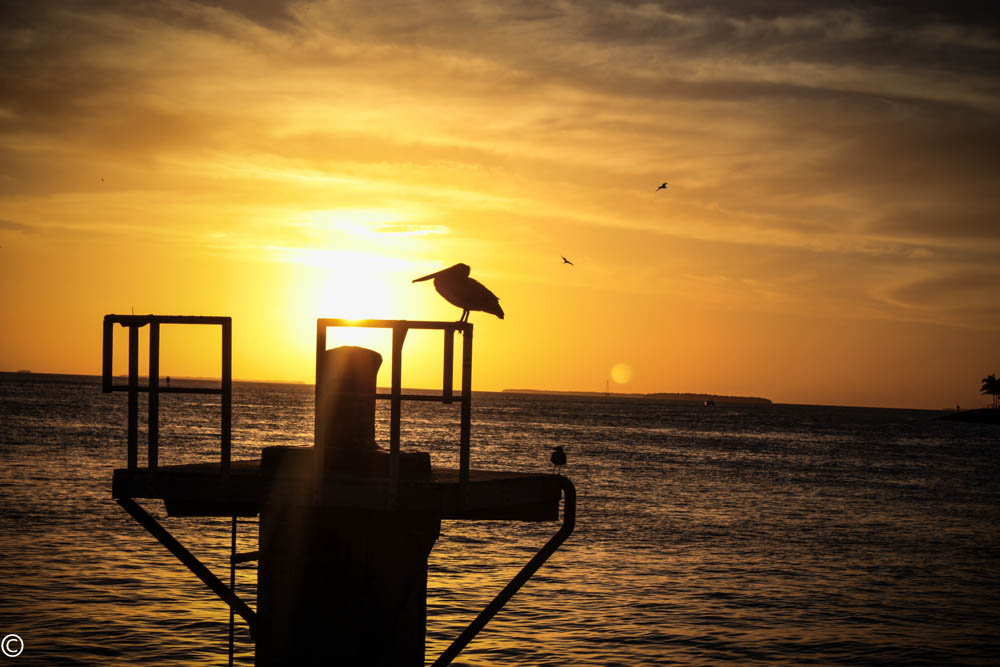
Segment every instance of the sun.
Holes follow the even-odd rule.
[[[611,370],[611,378],[618,384],[627,384],[632,378],[633,372],[631,367],[627,363],[621,362],[614,365]]]
[[[294,311],[308,313],[311,318],[325,317],[351,319],[391,319],[401,304],[399,296],[398,275],[402,269],[394,258],[352,250],[323,250],[298,248],[283,250],[284,260],[305,268],[301,274],[309,278],[305,283],[296,285],[288,297],[295,305]]]
[[[319,283],[312,300],[320,316],[354,319],[390,318],[396,309],[395,290],[386,282],[387,274],[377,268],[382,263],[377,257],[354,252],[334,253],[328,277]]]
[[[399,319],[406,303],[404,290],[410,286],[407,276],[414,271],[407,260],[355,250],[331,250],[297,248],[282,250],[282,260],[297,267],[294,273],[296,280],[288,284],[283,291],[287,318],[303,328],[301,339],[308,342],[314,335],[316,320],[320,318],[335,318],[351,320],[378,319]],[[382,331],[363,328],[337,328],[328,330],[328,347],[355,345],[376,349],[384,346]]]

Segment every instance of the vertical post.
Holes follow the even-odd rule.
[[[221,475],[226,478],[230,473],[231,452],[232,395],[232,325],[231,318],[227,318],[222,325],[222,361],[221,414]]]
[[[323,319],[317,319],[317,340],[315,370],[315,400],[319,400],[320,378],[320,371],[322,363],[322,356],[326,349],[327,325]],[[315,436],[319,429],[319,424],[320,416],[317,410],[314,415],[314,446],[316,445]]]
[[[133,470],[138,467],[137,442],[138,437],[138,324],[128,324],[129,333],[128,384],[128,432],[127,467]]]
[[[232,518],[231,547],[230,560],[230,591],[235,595],[236,589],[236,572],[237,518],[234,514]],[[234,651],[235,637],[234,633],[235,619],[235,610],[230,605],[229,628],[229,643],[228,647],[229,651],[229,667],[233,667],[234,663]]]
[[[464,499],[468,491],[470,460],[471,403],[472,342],[473,336],[473,327],[472,323],[466,323],[463,332],[462,374],[460,451],[460,481],[461,491]]]
[[[401,413],[401,371],[402,349],[407,331],[405,327],[396,324],[393,328],[391,370],[390,442],[390,488],[391,500],[394,501],[399,481],[400,431]]]
[[[148,417],[148,445],[147,464],[149,469],[155,471],[158,466],[158,416],[159,384],[159,343],[160,323],[155,320],[150,322],[149,341]]]
[[[102,392],[107,393],[112,392],[113,331],[114,323],[109,316],[106,315],[103,322],[103,329],[102,372]]]
[[[316,385],[318,388],[319,382],[319,377],[322,354],[326,350],[327,326],[323,319],[317,319],[317,336],[316,359]]]
[[[444,331],[444,356],[443,379],[443,401],[446,405],[452,403],[453,395],[453,367],[454,345],[454,329],[447,327]]]

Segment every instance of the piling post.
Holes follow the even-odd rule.
[[[427,558],[440,532],[440,518],[411,513],[327,504],[325,492],[336,486],[380,476],[388,481],[387,457],[374,442],[375,386],[381,355],[363,348],[345,347],[318,351],[316,437],[313,451],[264,450],[262,472],[273,479],[271,496],[262,505],[260,519],[256,666],[353,664],[414,667],[424,665],[426,614]]]
[[[127,431],[128,447],[127,454],[128,468],[133,470],[138,467],[138,360],[139,353],[138,348],[138,325],[134,324],[128,325],[129,338],[128,357],[128,424]]]
[[[149,343],[148,411],[147,430],[148,447],[147,452],[147,465],[149,469],[155,471],[158,467],[159,404],[159,352],[160,326],[159,322],[154,321],[150,322]]]
[[[221,473],[224,478],[229,476],[231,464],[232,393],[232,327],[231,320],[227,318],[222,324],[221,354],[222,358],[221,397],[221,456],[220,465]]]

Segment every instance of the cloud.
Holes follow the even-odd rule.
[[[938,313],[939,318],[942,313],[958,321],[984,328],[1000,328],[1000,307],[996,299],[996,286],[1000,280],[1000,270],[974,270],[945,273],[903,284],[892,291],[889,297],[908,308]]]
[[[9,230],[24,233],[36,233],[39,231],[36,227],[25,224],[3,219],[0,219],[0,230]]]
[[[686,276],[722,276],[716,283],[808,302],[810,295],[866,307],[908,307],[920,286],[882,297],[900,284],[918,284],[902,262],[919,259],[922,277],[949,276],[959,264],[978,270],[997,258],[1000,97],[995,64],[1000,45],[996,28],[954,5],[845,2],[795,3],[654,2],[494,3],[405,3],[379,11],[367,3],[176,2],[16,3],[0,20],[0,65],[5,73],[0,112],[0,193],[17,204],[2,214],[27,220],[26,210],[64,221],[55,205],[75,206],[138,238],[154,228],[220,233],[257,242],[257,219],[339,207],[421,208],[427,218],[382,230],[382,237],[417,235],[476,238],[484,247],[533,244],[550,227],[600,248],[618,248],[601,263],[647,271],[653,284],[674,287],[659,258],[674,257]],[[630,267],[629,247],[656,248]],[[670,192],[653,199],[649,186],[670,179]]]

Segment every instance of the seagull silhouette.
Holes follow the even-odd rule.
[[[668,185],[668,183],[667,182],[664,182],[655,190],[658,191],[662,189],[666,189]]]
[[[561,256],[564,264],[574,265],[573,262],[569,261],[565,256]]]
[[[566,464],[567,460],[567,457],[562,446],[557,446],[551,449],[553,452],[549,460],[553,463],[553,473],[555,473],[558,468]]]
[[[483,285],[470,277],[471,269],[467,264],[459,263],[448,268],[413,280],[413,283],[432,279],[435,288],[441,296],[454,305],[464,309],[459,322],[467,322],[471,309],[490,313],[496,315],[499,319],[504,319],[504,313],[500,306],[498,297]]]

